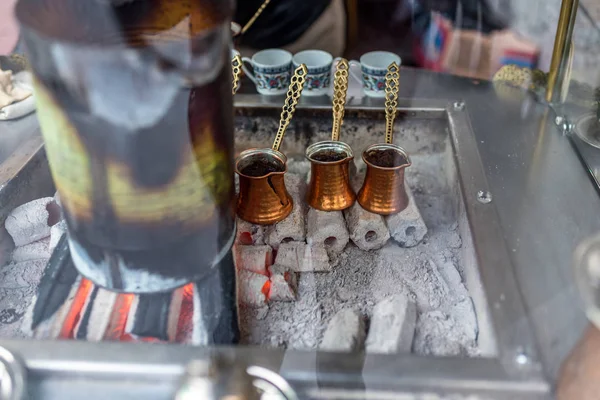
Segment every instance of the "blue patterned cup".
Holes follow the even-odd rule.
[[[360,66],[362,74],[359,77],[351,68],[350,73],[357,81],[363,85],[364,92],[367,96],[385,98],[385,79],[387,72],[387,67],[395,61],[400,67],[401,63],[401,58],[394,53],[382,51],[374,51],[362,55],[359,62],[354,60],[350,61],[350,66]]]
[[[298,67],[302,64],[306,64],[308,72],[304,88],[302,94],[304,96],[319,96],[327,94],[331,83],[331,72],[333,60],[332,55],[327,52],[319,50],[305,50],[294,55],[293,60],[294,69]]]
[[[287,93],[291,78],[292,62],[292,54],[287,51],[279,49],[269,49],[256,52],[251,59],[246,57],[243,58],[243,70],[248,77],[253,81],[259,93],[265,95],[281,95]],[[253,69],[253,73],[246,67],[246,63],[251,65]]]

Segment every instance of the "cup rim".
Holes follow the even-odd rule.
[[[269,148],[253,148],[242,151],[236,158],[235,163],[235,172],[241,177],[248,179],[256,180],[260,180],[274,175],[284,175],[288,172],[287,161],[287,157],[282,153],[276,150]],[[265,154],[263,153],[269,154],[280,160],[283,163],[284,169],[283,171],[279,171],[271,172],[267,174],[259,176],[249,176],[240,172],[239,167],[240,162],[244,159],[258,154]]]
[[[307,49],[309,50],[304,50],[297,53],[293,55],[292,60],[293,63],[298,66],[304,63],[308,69],[312,68],[316,69],[326,67],[333,63],[333,56],[328,52],[322,50],[314,49]],[[323,62],[319,64],[309,64],[305,62],[297,61],[297,57],[304,55],[309,53],[316,53],[323,56],[327,57],[328,62]]]
[[[390,144],[384,143],[382,144],[375,144],[371,145],[364,150],[362,154],[362,158],[365,163],[370,167],[382,170],[392,171],[406,168],[411,166],[412,164],[410,157],[405,149],[395,144]],[[374,150],[386,150],[391,149],[396,151],[402,154],[406,159],[406,163],[399,166],[389,167],[382,167],[374,164],[369,161],[366,156],[369,151]]]
[[[389,56],[397,62],[400,67],[402,63],[402,60],[400,56],[394,53],[386,51],[372,51],[363,54],[360,58],[360,62],[361,66],[369,69],[378,70],[387,70],[388,66],[382,67],[378,67],[374,66],[365,61],[365,58],[372,56],[376,54]]]
[[[352,150],[350,146],[344,142],[338,141],[323,141],[312,144],[308,147],[305,152],[305,157],[312,163],[323,165],[335,165],[344,163],[354,159],[354,155]],[[335,161],[320,161],[312,159],[313,155],[318,152],[325,149],[336,150],[342,151],[346,153],[346,157],[344,159]]]
[[[293,55],[289,51],[281,49],[265,49],[255,53],[251,58],[253,67],[264,68],[266,69],[273,68],[285,67],[287,64],[288,66],[292,63]],[[274,64],[267,64],[261,63],[256,61],[257,56],[265,54],[266,53],[279,53],[285,56],[288,60],[280,63]]]

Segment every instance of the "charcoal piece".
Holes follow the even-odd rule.
[[[169,341],[168,330],[169,312],[172,293],[159,293],[157,294],[149,294],[139,295],[139,298],[134,320],[130,333],[138,337],[153,338],[164,341]]]
[[[214,268],[212,272],[203,279],[196,283],[196,292],[198,293],[201,310],[200,317],[200,323],[201,327],[194,327],[194,329],[203,328],[201,336],[206,338],[207,345],[218,345],[237,344],[239,340],[239,330],[237,312],[236,285],[236,276],[232,250],[230,250],[221,261],[218,266]]]
[[[408,207],[399,213],[385,217],[390,234],[393,238],[402,247],[407,248],[417,246],[424,238],[428,231],[419,209],[409,186],[405,184],[405,189],[409,199]]]
[[[277,249],[281,243],[292,241],[304,242],[306,238],[306,223],[305,219],[306,211],[306,204],[305,200],[307,185],[305,181],[301,176],[291,173],[287,173],[285,177],[285,182],[287,190],[293,200],[293,209],[289,216],[282,221],[265,228],[266,243],[275,249]]]
[[[85,307],[83,314],[76,329],[75,339],[82,340],[86,340],[88,335],[89,322],[93,307],[93,304],[98,294],[99,287],[94,286],[89,296],[87,303],[87,307]]]
[[[60,218],[60,212],[59,208],[54,202],[52,196],[40,199],[34,200],[18,207],[9,214],[5,222],[5,227],[7,231],[13,239],[16,247],[20,247],[50,236],[50,232],[51,226],[57,223]]]
[[[51,318],[68,298],[70,290],[75,283],[78,276],[77,272],[70,256],[66,234],[60,240],[47,265],[38,288],[37,299],[33,312],[32,325],[32,329],[36,329],[39,324]]]
[[[8,308],[10,309],[5,309],[1,311],[0,312],[0,324],[4,324],[9,325],[14,323],[20,320],[24,313],[20,313],[18,312],[13,308]]]
[[[377,304],[373,309],[370,324],[369,332],[366,343],[366,351],[369,353],[386,353],[390,354],[403,352],[410,353],[414,336],[417,317],[417,310],[415,304],[409,299],[403,295],[395,295],[387,298]]]

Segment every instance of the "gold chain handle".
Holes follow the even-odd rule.
[[[343,58],[337,63],[334,79],[333,108],[333,118],[332,141],[339,141],[341,128],[345,112],[346,99],[348,87],[349,65],[348,61]]]
[[[241,55],[237,54],[232,60],[232,64],[233,82],[232,94],[235,95],[238,89],[240,74],[241,76],[242,66],[242,60]]]
[[[273,144],[272,149],[278,151],[282,142],[286,130],[290,123],[302,92],[308,71],[305,64],[301,64],[295,71],[290,83],[285,102],[282,110],[279,128]]]
[[[264,10],[269,4],[271,0],[265,0],[263,4],[261,5],[257,11],[244,27],[242,28],[241,33],[242,35],[253,25],[257,18],[261,15]]]
[[[393,128],[397,110],[399,86],[399,67],[397,63],[394,62],[388,66],[388,70],[386,76],[386,82],[385,91],[386,99],[385,103],[386,111],[386,124],[385,143],[389,144],[393,144]]]

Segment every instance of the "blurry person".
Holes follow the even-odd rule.
[[[269,48],[282,48],[293,53],[308,49],[319,49],[329,52],[335,57],[342,56],[345,49],[346,35],[346,15],[343,0],[273,0],[269,2],[263,11],[249,27],[237,39],[237,48],[244,56],[250,56],[256,51]],[[238,0],[234,21],[243,27],[251,22],[252,18],[265,2],[265,0]]]
[[[15,49],[18,41],[19,33],[18,25],[14,13],[14,7],[17,0],[0,0],[0,56],[11,54]]]

